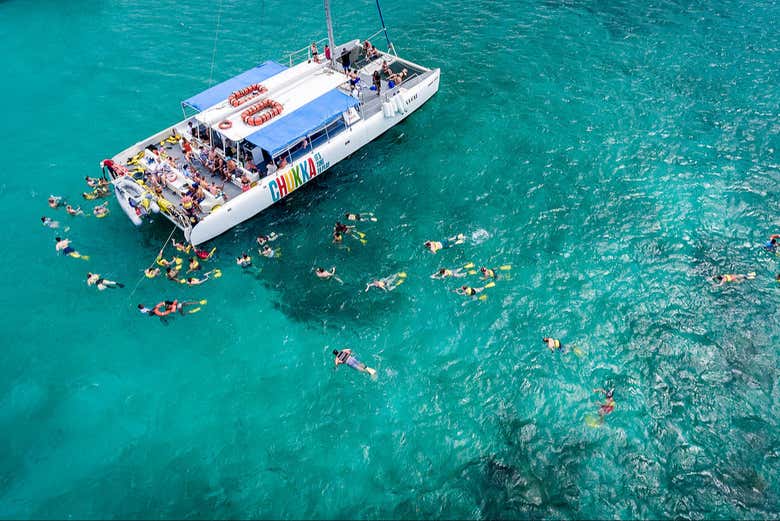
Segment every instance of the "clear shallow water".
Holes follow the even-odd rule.
[[[96,175],[99,160],[179,119],[178,101],[208,86],[219,2],[26,2],[0,2],[0,42],[5,50],[5,165],[0,200],[7,221],[2,299],[4,344],[0,357],[0,517],[554,518],[776,518],[780,509],[778,411],[778,262],[757,247],[777,230],[780,130],[780,39],[773,27],[780,10],[773,2],[649,3],[385,2],[383,8],[399,52],[417,62],[443,68],[441,91],[424,109],[288,200],[215,241],[224,277],[199,288],[176,288],[161,280],[136,282],[171,229],[163,223],[135,231],[114,203],[108,219],[69,219],[45,206],[50,192],[78,199],[84,175]],[[223,1],[213,77],[222,79],[325,34],[319,2]],[[500,280],[485,302],[462,305],[452,282],[427,279],[434,270],[470,262],[513,265],[511,280]],[[328,242],[331,224],[346,209],[375,211],[381,222],[363,226],[369,243],[338,251]],[[210,299],[202,313],[163,325],[135,313],[135,304],[188,296]],[[232,262],[261,230],[281,233],[282,262],[255,262],[263,271],[243,274]],[[377,23],[371,2],[336,2],[337,40],[372,34]],[[54,257],[54,233],[38,224],[44,213],[67,223],[76,248],[92,256],[90,263]],[[381,375],[375,383],[347,369],[333,370],[330,349],[349,346]],[[617,409],[600,429],[585,425],[604,384],[616,387]],[[409,280],[392,294],[363,293],[365,281],[404,270]],[[420,244],[460,231],[478,239],[431,257]],[[82,282],[87,269],[127,283],[126,290],[96,293]],[[580,346],[585,356],[552,354],[539,341],[543,334]],[[715,289],[708,276],[757,271],[756,281]],[[314,265],[336,266],[345,284],[321,283],[309,271]]]

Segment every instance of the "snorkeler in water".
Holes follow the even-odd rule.
[[[248,254],[244,252],[242,255],[236,258],[236,264],[242,267],[242,268],[246,268],[251,267],[252,263],[252,259]]]
[[[107,201],[98,205],[93,208],[93,215],[98,218],[102,218],[106,217],[109,213],[108,206],[109,202]]]
[[[102,291],[108,288],[123,288],[124,284],[102,278],[99,274],[88,273],[86,278],[86,282],[88,286],[96,285],[98,290]]]
[[[174,266],[180,266],[182,263],[182,259],[178,257],[174,257],[169,261],[162,257],[163,251],[161,249],[155,261],[158,265],[166,268]]]
[[[257,244],[261,246],[267,243],[268,242],[272,242],[278,239],[280,235],[274,232],[272,232],[268,235],[261,235],[257,236],[256,240]]]
[[[190,277],[183,279],[179,280],[179,282],[191,286],[199,285],[205,283],[210,277],[213,273],[214,278],[220,278],[222,274],[221,270],[217,269],[211,270],[203,274],[202,278]]]
[[[62,197],[61,196],[57,196],[51,195],[48,199],[48,204],[51,208],[55,209],[59,207],[64,202]]]
[[[176,282],[178,281],[178,275],[181,269],[181,265],[174,265],[166,268],[166,275],[167,279]]]
[[[613,412],[615,407],[615,402],[613,398],[614,392],[614,388],[607,390],[600,388],[594,390],[594,392],[604,394],[605,398],[605,402],[603,404],[599,404],[599,415],[602,417],[607,415]]]
[[[202,260],[209,260],[214,254],[216,250],[216,246],[209,251],[210,250],[199,250],[198,248],[194,248],[194,252],[197,257]]]
[[[318,267],[314,270],[316,276],[321,279],[325,279],[326,280],[331,278],[342,284],[344,283],[339,277],[335,275],[336,271],[336,267],[332,267],[331,270],[326,270],[322,267]]]
[[[746,280],[754,280],[756,275],[755,272],[751,272],[747,274],[732,274],[718,275],[712,278],[716,282],[718,282],[717,286],[721,286],[727,283],[740,283]]]
[[[563,348],[563,344],[557,339],[552,338],[548,337],[544,337],[542,340],[551,351],[561,350]]]
[[[74,216],[85,215],[83,211],[80,207],[75,208],[74,209],[72,205],[68,204],[67,204],[65,208],[67,213],[72,216]]]
[[[265,244],[262,249],[258,250],[261,255],[267,258],[279,257],[281,253],[280,249],[271,248],[269,244]]]
[[[176,250],[185,254],[189,254],[191,250],[192,246],[191,244],[180,243],[176,241],[175,237],[173,240],[172,238],[172,245],[174,246]]]
[[[347,212],[345,215],[345,219],[351,221],[366,221],[377,222],[378,219],[374,216],[374,214],[370,212],[352,213]]]
[[[144,273],[147,278],[153,278],[157,277],[160,273],[160,269],[157,267],[149,267],[144,270]]]
[[[474,296],[480,293],[486,289],[495,286],[495,282],[491,282],[481,287],[473,287],[466,285],[460,287],[455,289],[454,292],[460,295],[465,296]]]
[[[406,278],[406,273],[400,272],[380,279],[376,279],[366,285],[365,292],[369,291],[370,287],[375,287],[387,292],[392,291],[404,282]]]
[[[458,234],[442,241],[426,241],[424,244],[425,248],[429,250],[433,254],[440,250],[449,248],[455,245],[461,244],[465,243],[466,237],[462,234]]]
[[[430,278],[435,279],[444,279],[450,277],[460,278],[467,276],[467,272],[462,268],[457,268],[454,270],[447,269],[445,268],[441,268],[435,273],[430,276]]]
[[[780,234],[772,234],[767,241],[763,246],[765,250],[771,253],[777,253],[777,245],[778,247],[777,241],[780,237]]]
[[[54,229],[55,229],[59,228],[60,224],[59,222],[45,216],[42,216],[41,219],[42,224],[44,227],[48,227]]]
[[[199,262],[195,257],[191,257],[188,265],[188,269],[186,273],[188,273],[202,269],[201,268],[201,266]]]
[[[89,260],[89,256],[81,255],[80,253],[70,246],[70,241],[67,239],[62,239],[59,237],[55,238],[56,243],[55,248],[57,252],[71,257],[80,259],[85,260]]]
[[[335,365],[337,368],[339,364],[344,364],[356,370],[370,375],[375,377],[376,371],[365,364],[352,355],[351,349],[344,349],[342,350],[333,350],[333,355],[335,355]]]

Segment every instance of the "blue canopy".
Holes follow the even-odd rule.
[[[274,156],[335,119],[350,108],[359,104],[357,99],[338,90],[334,89],[276,121],[273,121],[258,131],[248,136],[246,140],[267,151]]]
[[[182,104],[193,108],[199,111],[202,111],[228,98],[231,93],[252,84],[261,82],[288,68],[271,60],[266,62],[212,87],[182,102]]]

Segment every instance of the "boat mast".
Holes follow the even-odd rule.
[[[335,46],[331,16],[330,9],[330,0],[324,0],[324,4],[326,20],[328,36],[328,44],[330,48],[330,52],[331,58],[330,57],[331,66],[335,66],[336,51]]]

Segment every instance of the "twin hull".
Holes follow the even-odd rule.
[[[392,117],[385,117],[381,111],[364,120],[359,121],[297,161],[285,170],[261,179],[255,187],[227,202],[223,206],[204,218],[192,228],[188,239],[192,244],[197,245],[213,238],[261,212],[316,177],[320,176],[323,172],[359,149],[407,117],[435,94],[439,89],[440,70],[435,68],[429,78],[410,89],[394,94],[403,98],[404,112],[396,112]]]

